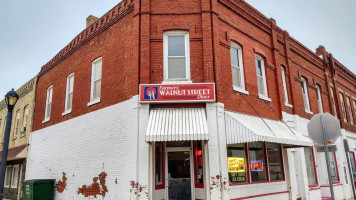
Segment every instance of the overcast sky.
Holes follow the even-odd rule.
[[[119,0],[35,0],[30,1],[24,0],[2,0],[0,8],[0,101],[11,88],[17,89],[37,74],[43,66],[85,28],[85,19],[90,15],[100,17],[121,1]],[[314,51],[317,46],[324,45],[327,51],[332,53],[336,58],[354,73],[356,73],[356,11],[356,0],[344,0],[340,1],[332,0],[267,0],[246,0],[266,16],[274,18],[282,29],[287,30],[291,36],[295,38]]]

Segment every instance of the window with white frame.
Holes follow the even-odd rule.
[[[27,106],[29,105],[25,106],[24,111],[23,123],[23,127],[27,127],[28,120],[29,110],[29,106]]]
[[[334,95],[333,88],[334,87],[330,87],[330,93],[333,105],[333,108],[334,116],[337,117],[336,107]]]
[[[16,115],[16,119],[14,129],[13,135],[16,136],[19,131],[19,127],[20,123],[19,125],[20,119],[20,110],[17,110]]]
[[[350,97],[348,96],[346,96],[348,110],[350,118],[350,123],[353,124],[354,124],[353,120],[352,107],[351,109]]]
[[[264,59],[260,56],[256,54],[255,53],[255,58],[256,72],[257,76],[258,92],[259,96],[261,97],[261,96],[266,98],[266,97],[268,98],[267,88],[266,79],[265,68],[264,63]]]
[[[190,80],[190,67],[189,34],[187,31],[166,31],[163,36],[164,54],[164,81],[182,81],[186,80],[186,81]]]
[[[285,69],[282,65],[281,69],[282,81],[282,83],[283,91],[285,103],[285,105],[289,105],[289,102],[287,90],[286,79],[285,73]]]
[[[93,102],[100,102],[101,87],[102,69],[102,57],[100,57],[92,62],[92,69],[91,86],[91,90],[90,101]]]
[[[73,93],[74,77],[74,73],[70,74],[67,78],[66,90],[65,107],[65,112],[63,113],[68,113],[72,111],[72,107]]]
[[[7,187],[9,187],[11,182],[12,174],[12,165],[9,165],[7,166],[6,167],[5,180],[5,184],[3,184]]]
[[[302,77],[301,80],[301,86],[303,98],[304,105],[305,111],[309,113],[310,111],[311,113],[310,107],[309,100],[308,96],[307,83],[306,79]]]
[[[51,110],[52,104],[53,86],[49,86],[51,87],[48,87],[47,91],[46,106],[45,113],[45,117],[44,122],[49,121],[50,119]]]
[[[239,91],[245,91],[244,74],[243,64],[242,59],[242,48],[238,45],[235,43],[231,43],[230,51],[231,61],[231,69],[232,75],[233,89]]]
[[[11,187],[13,188],[17,188],[19,176],[19,165],[13,165],[13,170],[11,183]]]
[[[319,113],[323,113],[323,109],[322,100],[320,86],[318,85],[316,85],[317,99],[318,106],[319,110]]]
[[[345,106],[344,101],[344,97],[343,93],[339,92],[340,98],[340,100],[342,111],[344,121],[347,122],[347,118]]]

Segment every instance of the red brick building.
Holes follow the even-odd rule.
[[[124,0],[99,19],[90,17],[91,24],[65,47],[51,60],[41,68],[38,78],[34,122],[26,178],[54,178],[62,182],[65,177],[67,182],[66,189],[56,191],[57,198],[83,198],[92,194],[85,190],[85,183],[90,184],[93,176],[105,174],[102,190],[96,194],[105,197],[123,199],[138,197],[142,198],[167,199],[175,197],[191,199],[241,199],[266,198],[317,199],[329,195],[322,153],[313,152],[311,140],[303,137],[308,135],[306,125],[313,115],[320,112],[329,112],[340,119],[343,134],[336,142],[339,150],[332,156],[335,187],[335,192],[341,198],[350,198],[351,185],[347,175],[342,139],[348,139],[351,148],[356,148],[356,76],[338,61],[320,45],[314,53],[277,26],[275,20],[269,19],[245,2],[238,0],[150,0]],[[189,84],[195,88],[195,83],[215,83],[216,102],[199,102],[139,103],[139,84],[176,85]],[[182,131],[190,132],[186,139],[162,139],[171,133],[172,137]],[[192,123],[191,119],[202,124],[195,129],[181,129],[185,123]],[[172,113],[178,127],[174,132],[169,116],[163,113]],[[187,172],[182,172],[175,166],[188,165]],[[182,112],[187,113],[185,122],[179,117]],[[39,154],[40,148],[48,148],[48,152]],[[121,166],[121,160],[126,162],[127,166]],[[233,161],[242,161],[238,165]],[[58,161],[64,160],[67,165]]]

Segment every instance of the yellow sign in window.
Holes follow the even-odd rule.
[[[245,159],[240,157],[228,157],[228,171],[229,173],[236,172],[234,173],[241,172],[245,172]]]

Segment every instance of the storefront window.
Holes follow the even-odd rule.
[[[196,187],[202,188],[203,186],[203,155],[202,142],[200,141],[196,141],[194,144],[194,155],[195,169],[195,173]]]
[[[249,165],[251,173],[251,181],[254,182],[260,182],[267,181],[266,170],[265,161],[265,157],[264,144],[261,142],[254,142],[248,144],[249,148]]]
[[[316,179],[315,166],[313,151],[313,149],[308,147],[306,147],[305,149],[304,147],[304,152],[306,164],[307,174],[308,180],[308,184],[311,185],[316,185],[317,183]]]
[[[160,142],[156,143],[155,144],[155,175],[156,189],[162,189],[164,188],[164,181],[163,183],[164,177],[164,143]],[[162,188],[161,187],[162,185]]]
[[[231,184],[246,183],[247,183],[247,176],[246,159],[245,148],[245,144],[236,144],[234,145],[228,146],[227,152],[228,156],[228,165],[229,181]]]
[[[331,177],[332,181],[335,182],[339,181],[337,169],[337,165],[335,160],[335,156],[334,152],[328,152],[330,165]]]
[[[281,155],[280,144],[272,143],[267,143],[267,153],[268,159],[269,173],[270,181],[283,180],[283,176],[282,165]]]
[[[351,167],[352,172],[354,180],[356,177],[356,172],[355,159],[354,152],[349,152],[349,156]]]

